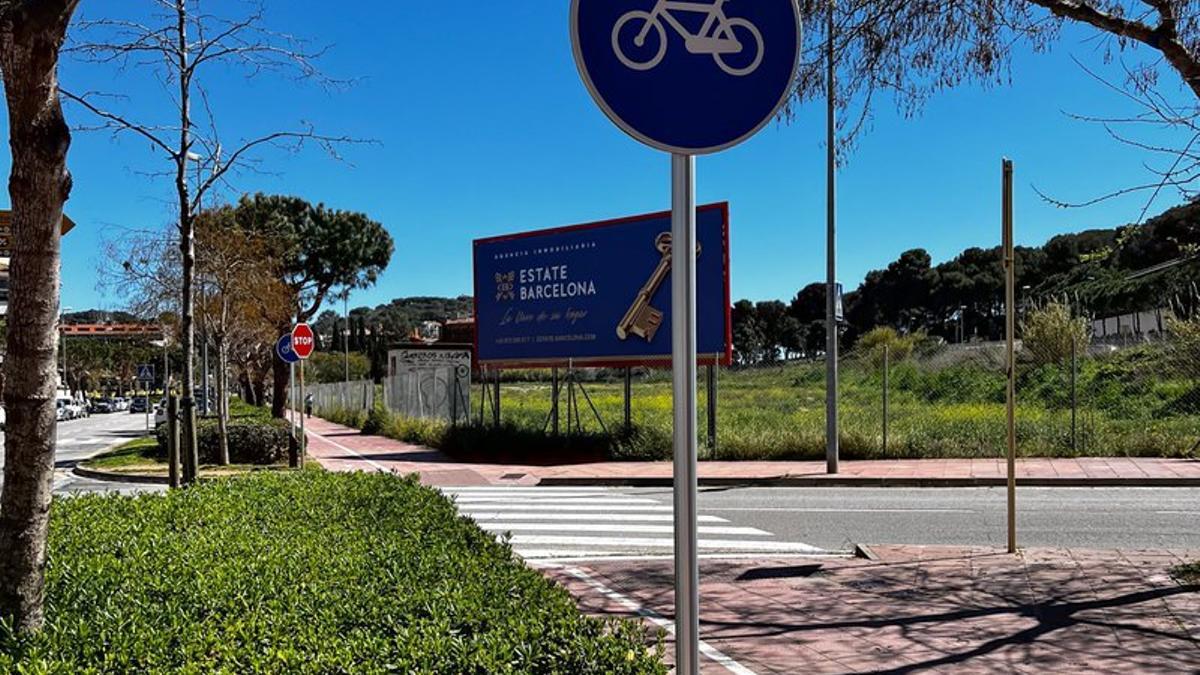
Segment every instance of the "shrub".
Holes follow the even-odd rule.
[[[290,437],[290,425],[286,420],[249,418],[234,418],[229,421],[227,428],[231,463],[239,464],[271,465],[282,460],[287,456]],[[220,443],[218,423],[216,419],[205,419],[197,421],[197,440],[201,464],[213,464],[218,462]],[[156,429],[160,459],[167,456],[167,431],[165,423]]]
[[[134,497],[88,496],[55,501],[52,509],[46,594],[48,617],[43,633],[23,641],[0,635],[0,672],[112,672],[336,673],[345,672],[493,673],[666,673],[658,652],[648,649],[639,623],[607,621],[581,616],[567,592],[523,565],[506,546],[459,515],[448,499],[410,479],[390,475],[305,472],[222,480],[160,495]]]
[[[890,363],[897,363],[909,358],[916,346],[926,339],[925,334],[920,332],[914,334],[902,335],[893,328],[886,326],[879,326],[865,333],[858,341],[856,348],[860,353],[867,355],[876,366],[882,365],[886,347]]]
[[[1090,338],[1090,327],[1086,318],[1073,316],[1069,306],[1056,302],[1051,302],[1044,307],[1031,311],[1021,326],[1022,344],[1026,357],[1038,364],[1060,364],[1070,359],[1073,351],[1078,355],[1084,355]]]

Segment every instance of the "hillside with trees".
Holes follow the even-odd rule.
[[[1016,247],[1018,302],[1024,306],[1039,305],[1055,300],[1067,301],[1079,314],[1093,319],[1168,307],[1187,317],[1197,312],[1200,271],[1200,200],[1174,207],[1142,224],[1108,229],[1094,229],[1053,237],[1041,247]],[[869,272],[859,287],[844,296],[846,346],[876,326],[889,326],[905,334],[920,332],[951,342],[1002,339],[1004,315],[1003,292],[1004,275],[1000,248],[968,248],[953,258],[935,265],[926,249],[907,250],[885,268]],[[733,307],[733,340],[738,363],[748,364],[822,352],[824,343],[825,284],[813,283],[802,288],[790,302],[739,300]]]

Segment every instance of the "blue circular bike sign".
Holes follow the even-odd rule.
[[[581,76],[596,102],[615,124],[639,141],[664,151],[680,154],[704,154],[729,148],[751,137],[775,115],[791,93],[800,57],[801,25],[797,0],[572,0],[571,27],[574,54]]]

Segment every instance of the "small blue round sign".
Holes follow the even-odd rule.
[[[790,95],[797,72],[801,46],[801,20],[796,0],[572,0],[571,29],[574,54],[581,76],[596,102],[614,123],[637,140],[659,149],[676,154],[703,154],[723,150],[746,140],[771,120]]]
[[[280,359],[286,363],[291,364],[296,363],[301,360],[292,347],[292,338],[291,334],[285,334],[278,339],[276,346],[276,352]]]

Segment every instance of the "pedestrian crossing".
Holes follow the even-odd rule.
[[[462,514],[470,517],[482,528],[500,538],[507,536],[515,552],[530,562],[668,556],[673,554],[673,510],[669,491],[651,493],[619,488],[537,487],[460,487],[441,489],[454,500]],[[828,555],[827,551],[802,542],[779,541],[772,532],[701,512],[697,520],[699,554],[711,556],[734,555]]]

